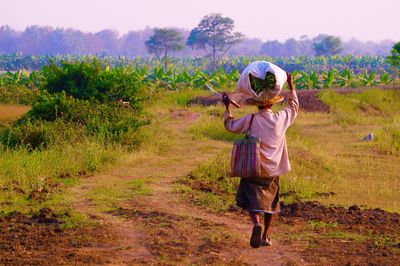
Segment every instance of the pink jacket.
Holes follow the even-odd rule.
[[[292,124],[298,113],[299,108],[299,104],[296,91],[292,90],[289,97],[288,106],[279,112],[273,113],[271,109],[264,109],[255,114],[253,122],[250,131],[250,135],[261,139],[260,151],[261,167],[261,175],[267,177],[279,176],[291,170],[288,154],[285,134],[288,127]],[[234,120],[230,112],[226,111],[224,115],[224,123],[227,130],[236,133],[245,133],[250,123],[251,114],[245,116],[236,120]]]

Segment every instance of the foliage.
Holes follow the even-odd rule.
[[[234,200],[234,196],[238,187],[240,179],[230,177],[229,172],[229,159],[221,154],[207,161],[199,166],[178,182],[181,184],[188,187],[179,189],[181,193],[192,193],[194,198],[191,201],[212,211],[225,211],[234,206],[235,206]]]
[[[35,101],[39,94],[39,91],[35,89],[36,90],[29,89],[25,86],[21,85],[3,85],[5,86],[0,86],[0,103],[2,103],[28,105],[32,104]]]
[[[393,46],[393,47],[391,51],[391,56],[388,56],[387,59],[388,63],[393,66],[398,67],[400,67],[400,41]]]
[[[171,51],[178,51],[184,49],[183,39],[179,32],[175,29],[161,28],[155,28],[154,33],[145,43],[149,53],[158,55],[163,54],[164,66],[165,71],[167,71],[167,63],[168,53]]]
[[[148,119],[142,115],[142,93],[136,76],[131,74],[135,71],[128,67],[118,67],[110,69],[98,60],[77,62],[62,62],[60,67],[53,62],[48,66],[43,68],[42,73],[44,81],[44,87],[41,94],[33,104],[32,109],[23,117],[14,124],[4,126],[0,131],[0,148],[12,148],[25,147],[30,150],[46,148],[64,141],[79,142],[85,139],[92,138],[101,143],[117,143],[125,145],[130,148],[137,146],[139,142],[135,133],[138,128],[149,123]],[[123,103],[122,99],[128,102]]]
[[[8,126],[0,131],[0,136],[1,144],[6,148],[26,147],[29,149],[45,148],[53,144],[66,141],[73,142],[79,142],[80,139],[93,137],[101,142],[108,143],[114,142],[126,145],[128,147],[133,147],[137,146],[139,141],[134,133],[140,127],[149,123],[149,121],[139,116],[139,113],[134,113],[129,109],[123,108],[116,103],[95,103],[85,100],[79,100],[63,93],[52,95],[44,95],[35,103],[30,111],[14,125]]]
[[[140,102],[139,93],[140,85],[134,75],[132,75],[132,69],[128,67],[116,67],[111,69],[106,65],[102,65],[99,59],[95,58],[91,61],[71,62],[62,62],[60,67],[54,61],[48,66],[43,67],[41,72],[45,80],[44,89],[50,93],[56,93],[64,91],[66,94],[82,100],[94,100],[100,102],[107,102],[111,100],[116,100],[121,99],[129,102],[130,106],[135,109],[140,109]]]
[[[211,57],[211,65],[213,70],[216,68],[217,64],[223,55],[234,45],[238,43],[244,39],[244,35],[238,32],[232,32],[234,27],[234,22],[231,18],[227,17],[222,17],[221,14],[216,13],[205,16],[195,28],[191,31],[186,44],[196,49],[205,49]],[[209,48],[212,51],[207,51]]]
[[[316,56],[322,56],[320,55],[330,56],[335,55],[340,53],[343,49],[341,46],[341,41],[339,37],[321,34],[322,35],[317,36],[314,40],[313,46]]]
[[[397,75],[398,74],[400,67],[400,41],[393,46],[393,47],[391,51],[391,56],[388,56],[386,59],[387,63],[391,65],[394,69]],[[395,77],[396,79],[396,76]]]
[[[167,72],[159,60],[152,58],[141,58],[129,59],[122,57],[56,57],[49,66],[44,67],[42,71],[30,73],[24,70],[0,74],[0,94],[4,95],[2,102],[29,104],[34,101],[38,91],[43,85],[48,86],[50,92],[66,90],[67,94],[84,99],[93,99],[102,102],[114,99],[122,99],[130,102],[131,106],[136,109],[135,105],[140,105],[142,88],[146,87],[146,95],[151,96],[156,89],[165,88],[171,90],[177,90],[190,87],[201,88],[208,83],[220,89],[227,90],[235,87],[241,71],[252,61],[263,60],[269,61],[292,73],[294,83],[298,89],[313,89],[339,87],[349,87],[385,85],[395,82],[396,71],[386,62],[384,57],[356,56],[334,56],[324,57],[299,57],[285,58],[251,57],[221,58],[219,67],[210,73],[208,69],[208,61],[203,58],[170,58],[171,65]]]

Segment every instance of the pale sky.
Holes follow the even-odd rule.
[[[321,33],[339,36],[345,41],[353,37],[363,41],[380,41],[386,39],[400,42],[400,0],[381,0],[377,1],[357,0],[265,0],[242,1],[232,0],[85,0],[0,0],[0,25],[8,25],[17,30],[24,30],[27,26],[34,25],[77,29],[86,32],[95,32],[108,28],[117,30],[121,35],[131,30],[140,30],[146,27],[174,27],[192,29],[199,23],[202,17],[211,13],[220,13],[231,18],[235,21],[235,30],[244,33],[247,37],[265,40],[276,40],[283,41],[291,37],[298,38],[304,34],[311,38]]]

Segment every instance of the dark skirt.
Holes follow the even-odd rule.
[[[240,184],[237,192],[236,199],[237,205],[247,211],[257,212],[276,213],[280,211],[279,198],[279,176],[275,177],[259,178],[241,178]]]

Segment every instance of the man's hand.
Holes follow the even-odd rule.
[[[229,110],[230,100],[228,94],[224,92],[222,95],[222,101],[225,105],[227,110]]]
[[[288,72],[286,72],[287,76],[287,82],[289,86],[290,90],[294,90],[294,87],[292,81],[292,77],[290,73]]]

